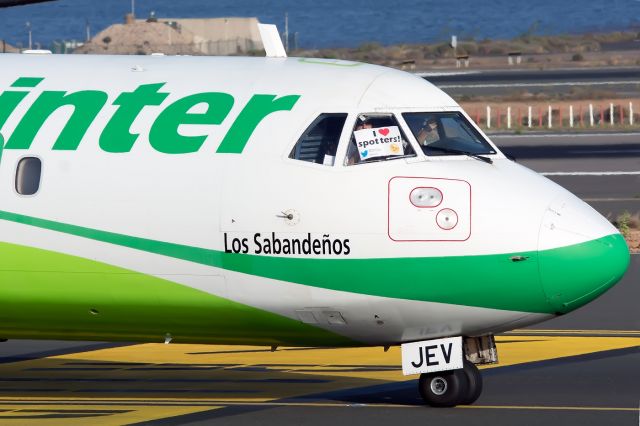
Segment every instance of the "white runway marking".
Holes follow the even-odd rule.
[[[640,80],[623,80],[621,81],[596,81],[574,82],[562,82],[540,83],[501,83],[479,84],[464,84],[442,85],[437,86],[442,89],[477,88],[501,88],[524,87],[543,87],[566,86],[574,86],[619,85],[640,84]]]
[[[440,72],[423,72],[415,73],[415,75],[424,78],[433,77],[446,76],[465,75],[469,75],[478,74],[481,72],[479,71],[444,71]]]
[[[618,202],[627,201],[636,202],[640,202],[640,198],[634,198],[629,197],[625,198],[583,198],[582,200],[586,202]]]
[[[546,176],[607,176],[630,175],[640,175],[640,171],[604,171],[596,172],[579,171],[575,172],[543,172],[539,174]]]
[[[574,150],[568,151],[568,153],[575,154],[609,154],[632,153],[640,153],[640,149],[620,150],[600,149],[602,150]]]

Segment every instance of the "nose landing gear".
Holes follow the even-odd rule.
[[[419,391],[421,396],[428,405],[436,407],[450,407],[458,405],[469,405],[476,401],[482,392],[482,377],[477,367],[472,363],[465,359],[463,363],[463,368],[459,369],[432,373],[425,373],[421,374],[418,382]]]
[[[483,386],[483,379],[476,365],[498,363],[497,349],[494,336],[490,334],[479,336],[459,336],[404,343],[401,345],[402,355],[402,370],[404,375],[419,374],[418,389],[421,396],[427,405],[438,407],[448,407],[473,404],[480,396]]]

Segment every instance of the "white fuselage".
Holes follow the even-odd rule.
[[[550,318],[557,312],[538,265],[537,254],[575,246],[618,234],[614,227],[565,189],[496,153],[491,165],[463,155],[431,157],[423,154],[401,116],[403,112],[463,111],[452,99],[422,79],[384,68],[341,61],[294,59],[158,57],[77,57],[4,55],[0,60],[0,90],[29,92],[7,116],[1,130],[5,144],[0,163],[0,242],[63,254],[157,278],[328,331],[361,344],[390,344],[442,336],[487,334],[520,327]],[[350,166],[343,161],[358,113],[395,113],[417,156]],[[68,94],[90,90],[107,94],[104,102],[74,150],[59,138],[80,107],[64,106],[52,112],[26,148],[14,134],[42,92],[64,91]],[[348,113],[333,165],[316,164],[288,158],[299,137],[319,114]],[[117,98],[144,85],[162,84],[154,93],[167,93],[158,105],[145,105],[130,123],[122,121],[135,142],[124,153],[104,150],[120,141],[104,136],[125,106]],[[234,131],[234,123],[249,119],[242,115],[257,95],[298,96],[292,107],[265,114],[254,126],[239,154],[220,149]],[[452,233],[432,226],[436,212],[409,205],[409,193],[416,187],[437,187],[444,193],[442,204],[459,212],[459,226]],[[174,122],[176,135],[202,138],[194,152],[170,153],[183,139],[166,137],[171,128],[163,112],[182,99],[200,93],[218,94],[188,110],[200,119]],[[41,182],[36,195],[19,195],[14,184],[19,161],[29,155],[42,160]],[[27,286],[33,274],[84,272],[34,264],[15,278]],[[274,250],[273,243],[309,240],[307,253]],[[19,77],[42,78],[33,88],[10,88]],[[76,303],[113,299],[118,307],[117,295],[93,294]],[[91,337],[90,327],[82,324],[68,336]],[[61,297],[53,295],[43,298],[64,310]],[[157,340],[162,337],[142,330],[137,339]],[[32,337],[36,332],[8,330],[4,334]],[[166,318],[166,330],[181,340],[171,320]],[[0,297],[11,294],[10,283],[3,282]],[[531,259],[518,263],[509,259],[519,253]],[[10,264],[0,262],[0,273],[13,270]],[[213,334],[201,341],[228,341]],[[153,306],[153,293],[139,303]],[[295,342],[273,335],[273,342]],[[426,258],[424,271],[414,264]],[[233,103],[226,110],[223,102],[231,97]],[[206,117],[218,107],[219,117]],[[590,282],[583,293],[594,290]],[[185,335],[186,342],[199,338]]]

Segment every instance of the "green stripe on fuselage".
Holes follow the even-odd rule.
[[[0,219],[2,219],[162,255],[247,274],[328,289],[369,295],[516,311],[540,313],[553,313],[558,311],[547,300],[540,279],[537,251],[486,255],[416,258],[330,259],[274,257],[230,253],[129,236],[0,211]],[[595,256],[603,256],[603,241],[607,240],[607,245],[626,245],[621,235],[612,235],[574,246],[570,249]],[[559,248],[545,251],[545,256],[562,257],[567,248]],[[529,257],[526,261],[516,262],[510,261],[512,256]],[[565,267],[559,274],[571,275],[575,271]]]

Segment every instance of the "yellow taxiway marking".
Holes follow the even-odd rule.
[[[468,406],[458,406],[455,408],[470,409],[498,409],[521,410],[548,410],[581,411],[621,411],[640,412],[640,408],[626,407],[609,407],[587,406],[543,406],[539,405],[525,406],[492,405],[483,406],[482,405],[472,405]]]
[[[285,348],[272,352],[261,347],[241,346],[226,346],[143,344],[47,358],[54,359],[111,362],[147,363],[160,364],[164,363],[177,364],[185,363],[195,366],[219,365],[228,368],[247,368],[253,366],[276,366],[311,373],[313,369],[362,367],[384,365],[394,369],[393,373],[400,369],[400,347],[393,347],[386,353],[379,347],[369,348],[321,349],[305,348]],[[509,336],[496,336],[501,366],[525,362],[538,361],[615,349],[629,348],[640,345],[640,339],[633,336],[609,337],[555,336]]]
[[[547,336],[537,335],[535,336],[500,336],[496,338],[500,364],[486,365],[485,368],[503,367],[504,366],[581,355],[617,349],[631,348],[640,346],[640,337],[596,337],[566,336]]]
[[[596,336],[600,335],[615,336],[633,336],[640,337],[640,330],[577,330],[541,329],[517,329],[504,333],[510,335],[533,334],[552,335],[561,334],[592,335]]]
[[[308,348],[283,348],[271,353],[269,348],[242,346],[233,346],[142,344],[5,364],[0,364],[0,421],[14,419],[23,425],[34,420],[41,424],[83,424],[94,422],[120,424],[162,418],[234,405],[241,406],[297,405],[334,406],[332,402],[282,402],[282,400],[313,394],[408,380],[412,378],[401,375],[400,349],[395,347],[386,352],[379,348],[316,349]],[[491,368],[640,346],[640,337],[630,336],[602,337],[543,335],[530,336],[509,335],[496,337],[501,364],[484,366]],[[633,411],[637,408],[611,407],[483,406],[471,406],[470,408],[538,409],[580,409]],[[378,407],[408,407],[395,404],[373,404]],[[335,406],[361,406],[357,404],[335,403]]]
[[[157,420],[172,416],[191,414],[201,411],[208,411],[224,406],[214,406],[198,407],[190,406],[184,407],[180,406],[164,407],[139,405],[135,406],[109,406],[90,404],[67,404],[54,406],[50,405],[30,404],[11,405],[3,403],[0,409],[0,423],[21,425],[34,424],[48,426],[64,426],[85,425],[95,423],[106,426],[127,424],[144,421]]]

